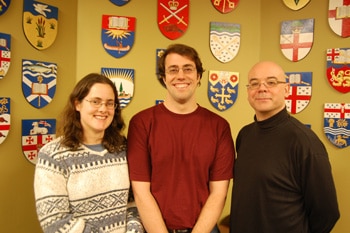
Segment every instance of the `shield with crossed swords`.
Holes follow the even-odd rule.
[[[173,40],[178,38],[182,36],[186,31],[188,27],[189,19],[189,0],[158,0],[158,26],[162,34],[168,38]]]
[[[239,50],[240,46],[240,26],[239,24],[220,22],[210,22],[210,48],[212,53],[216,59],[223,63],[226,63],[232,60],[237,54]]]
[[[239,3],[239,0],[211,0],[214,7],[220,12],[224,14],[227,13],[231,12],[232,10],[236,8],[238,3]]]
[[[289,8],[293,10],[299,10],[306,6],[310,1],[311,0],[283,0],[284,4]]]
[[[350,0],[329,0],[328,15],[328,21],[331,28],[333,32],[342,37],[349,37],[350,35]]]

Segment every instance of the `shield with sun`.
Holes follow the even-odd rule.
[[[118,98],[120,106],[120,108],[125,108],[131,101],[133,96],[134,88],[134,69],[118,68],[101,68],[101,74],[111,79],[115,85],[117,89],[118,93]]]
[[[132,17],[121,16],[109,15],[102,15],[102,43],[104,48],[107,53],[114,57],[118,58],[122,57],[128,53],[131,49],[133,45],[134,41],[135,33],[135,26],[136,18]]]

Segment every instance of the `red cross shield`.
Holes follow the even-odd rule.
[[[189,19],[189,0],[158,0],[158,26],[162,34],[168,38],[172,40],[176,39],[182,36],[186,31],[188,27]]]
[[[350,0],[329,0],[328,19],[329,24],[333,32],[342,37],[349,37],[350,35]]]

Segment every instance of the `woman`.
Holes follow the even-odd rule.
[[[121,115],[116,87],[110,79],[99,74],[92,73],[86,76],[78,82],[70,96],[61,118],[62,122],[58,138],[47,144],[40,150],[35,172],[34,187],[37,213],[43,232],[113,232],[117,233],[134,232],[144,232],[136,212],[136,207],[128,202],[130,184],[126,156],[126,140],[121,132],[125,125]]]

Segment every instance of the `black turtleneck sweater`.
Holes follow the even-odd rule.
[[[236,142],[237,158],[235,162],[234,177],[234,183],[232,194],[230,229],[230,233],[325,233],[331,230],[340,216],[337,202],[336,193],[327,152],[323,144],[313,131],[293,117],[285,109],[267,120],[254,122],[242,128],[238,135]]]

